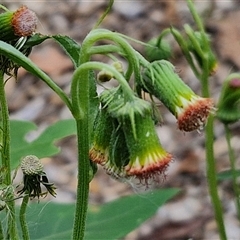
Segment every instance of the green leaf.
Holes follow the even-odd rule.
[[[11,145],[11,165],[12,169],[16,168],[19,164],[22,157],[28,155],[35,155],[40,158],[52,156],[56,154],[60,151],[59,147],[55,146],[56,141],[65,137],[72,135],[76,133],[76,129],[75,122],[72,118],[67,120],[61,120],[57,122],[45,129],[38,138],[30,142],[29,143],[26,139],[27,134],[32,131],[37,129],[36,125],[31,122],[23,121],[11,120],[10,124],[11,138],[10,147]]]
[[[71,59],[73,63],[75,68],[77,68],[79,65],[79,60],[81,48],[80,45],[71,38],[67,36],[57,35],[52,36],[52,37],[63,49]]]
[[[142,194],[123,197],[119,199],[105,204],[101,206],[90,206],[88,213],[87,226],[85,235],[85,239],[90,240],[102,239],[113,240],[123,237],[141,225],[145,221],[155,214],[159,207],[179,193],[179,189],[161,189]],[[63,239],[70,239],[72,231],[73,219],[75,204],[59,204],[50,202],[46,204],[31,204],[27,212],[27,218],[29,225],[31,239],[42,239],[46,240]]]
[[[29,38],[28,39],[26,43],[24,44],[23,49],[30,48],[34,47],[35,46],[40,44],[47,39],[51,38],[50,37],[50,36],[39,34],[41,33],[37,33],[33,35]]]
[[[217,174],[217,179],[221,181],[221,180],[225,180],[230,179],[232,180],[233,178],[233,171],[231,170],[225,170],[227,171],[223,171]],[[236,170],[235,173],[238,178],[240,175],[240,170]]]

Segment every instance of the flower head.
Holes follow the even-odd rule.
[[[221,122],[222,121],[225,124],[235,123],[233,122],[239,121],[240,117],[240,74],[238,73],[231,73],[225,80],[222,89],[221,94],[218,105],[217,106],[217,116]]]
[[[47,195],[48,191],[52,196],[56,196],[55,188],[56,189],[53,183],[49,183],[48,179],[45,172],[43,170],[43,166],[39,159],[35,156],[33,155],[29,155],[25,157],[24,157],[21,162],[21,168],[23,172],[24,177],[23,181],[24,183],[24,187],[20,190],[18,192],[20,195],[24,193],[29,194],[29,196],[33,198],[37,197],[39,199],[40,196]],[[47,191],[46,193],[42,193],[42,192],[40,184],[42,184],[46,187]]]
[[[209,114],[215,110],[213,100],[209,98],[203,98],[195,94],[181,79],[176,73],[172,64],[164,60],[152,62],[144,73],[143,81],[142,85],[143,85],[146,91],[155,96],[164,104],[177,119],[178,126],[180,130],[186,131],[201,130],[205,124]]]
[[[178,127],[179,129],[187,132],[195,130],[200,130],[203,128],[206,121],[210,113],[214,111],[214,104],[212,99],[208,98],[203,98],[196,95],[192,95],[190,99],[191,100],[184,99],[186,98],[181,97],[178,99],[182,102],[180,106],[176,106],[176,114]]]
[[[1,14],[0,15],[0,23],[1,21],[0,30],[0,40],[7,41],[7,42],[19,39],[21,37],[25,37],[30,36],[34,34],[37,26],[37,21],[38,21],[35,13],[27,8],[26,6],[22,6],[22,7],[13,12],[14,11],[7,11]]]
[[[129,153],[129,162],[125,165],[126,177],[134,177],[146,183],[147,183],[150,178],[156,179],[160,175],[165,176],[165,172],[167,169],[171,160],[172,160],[172,155],[166,152],[161,145],[155,129],[154,122],[151,117],[151,113],[145,113],[145,115],[135,114],[134,119],[134,123],[135,127],[134,131],[133,131],[130,117],[125,117],[120,119],[121,127],[123,130],[127,145]]]

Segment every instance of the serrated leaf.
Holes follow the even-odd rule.
[[[43,131],[41,135],[32,142],[28,142],[26,139],[27,134],[31,131],[38,129],[35,124],[31,122],[23,121],[11,120],[10,124],[11,138],[10,147],[11,145],[11,165],[12,169],[16,168],[19,164],[22,157],[28,155],[35,155],[40,158],[52,156],[59,153],[60,149],[55,145],[57,140],[58,140],[76,133],[76,129],[75,122],[73,119],[61,120],[50,126]]]
[[[85,240],[97,240],[95,239],[114,240],[123,237],[141,225],[142,223],[155,214],[159,207],[179,193],[179,189],[162,189],[153,191],[143,194],[127,196],[100,206],[90,206],[88,212],[87,227],[85,235]],[[51,202],[47,204],[31,204],[27,212],[29,227],[31,239],[53,240],[56,239],[71,239],[74,212],[75,204],[59,204]]]
[[[79,60],[81,48],[79,44],[71,38],[67,36],[57,35],[52,36],[52,37],[63,49],[70,58],[71,59],[73,63],[75,68],[77,68],[79,65]]]

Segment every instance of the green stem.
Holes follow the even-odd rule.
[[[214,151],[213,147],[214,141],[214,119],[213,115],[210,115],[206,126],[205,133],[206,156],[206,171],[209,191],[211,199],[213,206],[215,217],[217,224],[219,232],[220,238],[222,240],[226,240],[227,238],[225,230],[225,228],[223,216],[223,211],[220,199],[218,194],[217,175],[215,164]],[[202,95],[205,97],[210,97],[210,94],[208,80],[209,76],[208,65],[208,61],[206,57],[203,64],[203,72],[201,76],[202,90]]]
[[[100,25],[104,19],[110,11],[114,2],[114,0],[109,0],[109,2],[108,6],[102,15],[93,28],[94,29],[95,29],[100,26]]]
[[[233,178],[233,189],[235,194],[236,200],[236,206],[238,219],[240,220],[240,192],[237,181],[236,167],[235,164],[236,160],[234,154],[231,144],[231,135],[230,130],[228,126],[228,124],[224,124],[225,131],[225,135],[228,147],[229,158],[231,167],[231,170]]]
[[[139,69],[139,62],[134,50],[131,46],[122,36],[123,35],[103,29],[95,29],[86,37],[83,44],[87,45],[90,50],[91,46],[95,43],[100,40],[110,40],[119,45],[122,49],[120,53],[123,52],[123,56],[126,56],[130,65],[132,65],[128,68],[133,69],[135,76],[136,81],[141,79],[141,75]],[[89,50],[88,51],[87,53],[89,54]]]
[[[81,76],[80,73],[81,64],[75,72],[72,82],[71,90],[73,109],[74,110],[73,115],[76,113],[75,117],[77,129],[78,158],[78,172],[77,195],[75,212],[72,239],[75,240],[81,240],[84,238],[86,221],[88,205],[89,183],[89,118],[90,101],[89,82],[89,70],[84,69],[84,71],[81,71]],[[89,61],[90,57],[87,53],[88,46],[83,43],[80,58],[80,63],[85,63]]]
[[[174,38],[180,47],[185,57],[194,73],[197,78],[200,78],[201,75],[200,75],[199,71],[195,65],[194,61],[191,54],[190,53],[185,39],[184,39],[179,31],[172,27],[171,30],[170,28],[172,34],[174,37]]]
[[[193,0],[187,0],[188,7],[198,27],[198,28],[200,31],[201,32],[204,43],[202,47],[203,47],[203,52],[207,52],[205,51],[209,50],[209,46],[207,36],[205,33],[205,31],[203,23],[196,10],[192,1]]]
[[[226,240],[227,238],[225,230],[224,222],[223,217],[223,211],[218,193],[217,186],[217,180],[216,176],[217,174],[215,166],[214,154],[213,145],[214,140],[213,127],[214,118],[211,114],[208,119],[208,123],[207,123],[205,132],[206,134],[206,155],[207,163],[206,161],[207,167],[207,178],[209,191],[212,202],[216,220],[219,232],[220,238],[222,240]]]
[[[134,93],[125,79],[122,74],[118,72],[115,68],[104,63],[96,62],[86,62],[79,67],[78,67],[74,73],[72,80],[71,90],[72,100],[72,104],[73,106],[77,106],[79,105],[81,94],[79,94],[79,81],[80,75],[83,80],[83,81],[87,81],[83,74],[86,71],[93,69],[97,69],[101,70],[104,69],[112,73],[116,80],[118,81],[122,88],[126,98],[131,100],[134,95]],[[73,115],[75,119],[81,119],[83,116],[82,104],[81,107],[73,109]],[[81,83],[81,89],[83,89],[83,85]]]
[[[4,234],[2,225],[2,221],[0,221],[0,239],[4,240],[5,238],[4,239]]]
[[[0,73],[0,100],[2,116],[2,128],[3,134],[2,145],[3,147],[1,151],[2,161],[2,168],[6,170],[6,174],[3,183],[8,186],[12,184],[11,180],[11,176],[10,145],[10,132],[9,113],[8,108],[7,101],[4,88],[4,74],[1,70]],[[8,233],[11,239],[13,240],[18,239],[17,234],[16,224],[15,205],[14,201],[8,201],[6,202],[7,206],[6,208],[9,214],[7,214],[8,216]],[[10,197],[11,198],[13,198],[13,192],[12,192]]]
[[[29,233],[26,220],[26,211],[29,199],[29,195],[25,195],[23,198],[21,206],[20,211],[19,217],[22,230],[22,235],[24,240],[28,240],[30,239],[29,234]]]

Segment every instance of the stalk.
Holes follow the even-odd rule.
[[[5,177],[2,183],[8,186],[12,185],[11,178],[11,173],[10,146],[10,131],[9,114],[6,96],[4,88],[4,73],[1,69],[0,72],[0,99],[2,118],[2,129],[3,133],[2,146],[1,156],[2,160],[2,168],[5,169],[6,173]],[[8,212],[7,217],[8,215],[8,232],[9,238],[13,240],[18,239],[17,235],[16,222],[15,205],[14,201],[8,201],[6,202],[7,206],[6,208]],[[13,193],[12,191],[10,198],[14,199],[13,198]]]
[[[20,210],[20,214],[19,217],[22,230],[22,236],[24,240],[28,240],[30,239],[29,234],[29,233],[26,220],[26,211],[29,199],[29,195],[25,195],[22,202]]]
[[[233,189],[235,194],[236,202],[237,216],[240,221],[240,192],[237,181],[236,167],[235,164],[236,160],[234,154],[231,144],[231,135],[230,130],[228,126],[228,124],[224,124],[225,131],[225,135],[228,147],[229,158],[231,167],[231,170],[233,178]]]

